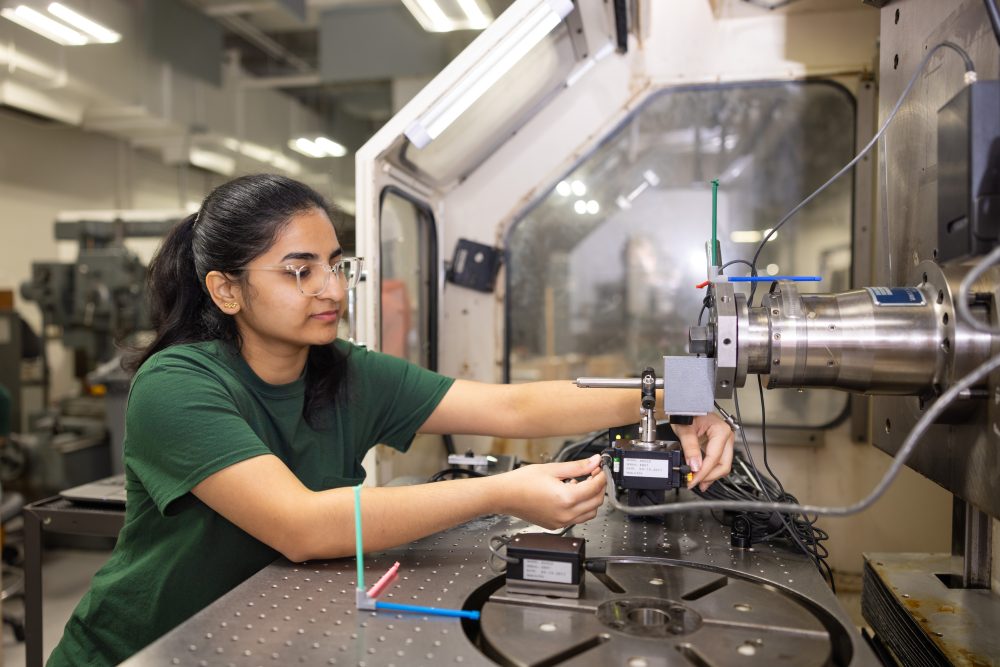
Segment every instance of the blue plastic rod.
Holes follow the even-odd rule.
[[[777,275],[773,276],[736,276],[728,277],[728,282],[739,282],[750,283],[780,281],[809,282],[818,282],[822,280],[822,276],[792,276]]]
[[[480,611],[473,611],[453,609],[449,609],[412,605],[392,603],[377,601],[375,605],[376,610],[399,611],[413,613],[451,617],[465,618],[473,620],[479,620],[480,616]]]

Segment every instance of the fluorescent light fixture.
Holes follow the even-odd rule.
[[[582,215],[587,212],[587,202],[583,200],[577,200],[574,204],[574,210],[577,214]]]
[[[261,162],[270,163],[274,156],[274,151],[263,146],[253,143],[244,141],[240,144],[239,151],[246,156]]]
[[[92,37],[95,42],[106,44],[115,43],[121,40],[121,35],[117,32],[113,31],[68,7],[58,2],[48,4],[48,12],[74,28]]]
[[[310,139],[301,137],[289,142],[289,147],[303,155],[314,158],[322,158],[327,156],[326,152]]]
[[[212,172],[227,176],[231,176],[235,173],[236,167],[236,162],[233,158],[211,151],[199,148],[191,148],[189,151],[189,162],[193,165]]]
[[[301,165],[296,161],[280,153],[276,153],[271,162],[274,167],[293,175],[298,175],[302,169]]]
[[[570,183],[570,187],[573,194],[579,197],[581,197],[586,194],[587,190],[585,183],[580,180],[575,180]]]
[[[20,5],[15,8],[5,8],[0,11],[0,15],[50,40],[66,46],[77,46],[87,44],[88,40],[85,35],[24,5]]]
[[[595,200],[589,200],[586,204],[586,211],[588,214],[595,215],[599,212],[600,208],[599,202]]]
[[[314,158],[337,157],[342,157],[348,153],[347,148],[335,141],[323,136],[311,139],[304,137],[300,137],[289,142],[289,147],[303,155]]]
[[[778,274],[780,269],[778,265],[774,263],[767,264],[766,270],[767,274],[773,276]]]
[[[734,243],[758,243],[771,231],[770,227],[762,232],[757,230],[743,230],[730,232],[730,240]],[[768,240],[769,243],[777,238],[778,234],[776,231]]]
[[[646,169],[643,173],[644,180],[651,186],[655,187],[659,185],[661,181],[660,177],[656,173],[649,169]]]
[[[614,51],[614,43],[609,41],[592,56],[574,68],[567,77],[565,84],[569,88],[577,82],[599,62]]]
[[[488,26],[493,18],[491,11],[483,0],[403,0],[404,4],[425,31],[432,32],[444,32],[467,29],[480,30]]]
[[[570,184],[566,181],[560,181],[556,187],[556,191],[560,196],[566,197],[570,195],[572,191]]]
[[[458,5],[467,18],[470,25],[473,29],[482,29],[488,26],[492,19],[483,8],[477,0],[457,0]]]
[[[756,230],[742,230],[738,231],[730,231],[730,240],[734,243],[759,243],[762,237],[761,232]]]
[[[619,195],[616,199],[616,203],[621,209],[625,210],[630,209],[632,205],[630,200],[628,200],[625,196]]]
[[[433,104],[431,108],[406,129],[405,135],[418,149],[424,147],[437,137],[471,106],[505,74],[552,31],[574,7],[572,0],[543,0],[507,34],[446,93]]]
[[[347,148],[339,143],[324,136],[320,136],[315,139],[313,143],[330,157],[341,157],[347,154]]]
[[[240,151],[241,146],[239,141],[233,138],[227,137],[222,140],[223,146],[229,150],[236,152]]]

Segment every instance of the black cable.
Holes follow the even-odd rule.
[[[554,460],[558,462],[574,460],[578,458],[587,458],[594,453],[598,453],[606,446],[601,442],[596,452],[587,452],[603,438],[607,437],[608,430],[600,430],[591,433],[579,440],[565,443],[556,454]]]
[[[751,276],[757,276],[756,266],[747,260],[741,259],[734,259],[725,263],[719,267],[720,273],[730,266],[736,264],[743,264],[750,268],[751,272]]]
[[[993,0],[984,0],[984,4],[998,45],[1000,45],[1000,12],[995,1]]]
[[[815,535],[810,526],[806,540],[812,543],[813,549],[806,545],[800,532],[801,524],[797,522],[794,514],[781,512],[775,512],[771,515],[776,517],[780,520],[785,532],[792,540],[814,563],[821,575],[825,578],[829,572],[829,579],[832,589],[834,585],[832,574],[824,560],[825,556],[821,558],[819,552],[819,546]],[[734,407],[737,419],[741,426],[739,430],[750,468],[768,502],[775,502],[775,498],[771,495],[769,487],[757,469],[748,442],[740,411],[738,396],[738,391],[734,391],[733,395]],[[788,502],[787,495],[778,481],[781,491],[778,499],[783,502]],[[762,411],[762,433],[764,428],[764,416]],[[809,520],[802,514],[807,524]]]
[[[427,482],[436,482],[448,479],[456,479],[456,476],[463,476],[468,478],[477,477],[485,477],[485,474],[470,469],[453,467],[451,468],[447,468],[436,473],[429,478]]]

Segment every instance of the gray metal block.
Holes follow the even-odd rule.
[[[707,357],[681,356],[664,356],[664,412],[670,415],[700,415],[714,411],[715,360]]]

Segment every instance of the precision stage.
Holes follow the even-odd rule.
[[[503,575],[496,575],[487,563],[490,536],[538,530],[510,517],[485,517],[403,547],[365,557],[366,578],[375,579],[397,560],[402,563],[397,580],[381,598],[390,602],[482,610],[481,622],[397,613],[358,611],[355,607],[355,562],[352,558],[296,564],[280,559],[129,660],[125,665],[356,665],[360,666],[475,665],[617,665],[639,667],[729,665],[875,665],[879,664],[811,562],[800,553],[765,544],[746,551],[729,547],[729,531],[709,515],[675,515],[662,519],[629,520],[606,506],[595,520],[573,528],[571,535],[587,539],[587,558],[607,560],[606,576],[587,572],[584,593],[580,600],[506,593]]]

